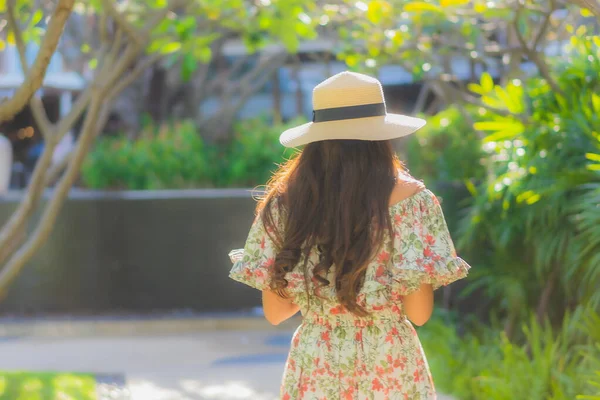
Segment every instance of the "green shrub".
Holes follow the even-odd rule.
[[[450,394],[459,400],[573,400],[578,395],[594,395],[596,389],[591,381],[592,369],[600,360],[593,334],[598,334],[600,325],[593,325],[600,320],[594,312],[578,310],[564,319],[560,329],[553,329],[549,322],[540,326],[532,316],[520,331],[526,339],[523,344],[508,339],[501,331],[488,327],[478,327],[462,337],[457,334],[456,327],[445,318],[436,317],[418,331],[431,369],[435,384],[440,392]]]
[[[89,155],[82,169],[82,178],[86,186],[95,189],[131,189],[136,190],[149,189],[186,188],[210,185],[211,167],[211,153],[191,122],[166,123],[158,127],[146,126],[137,140],[132,141],[123,136],[106,138],[101,138]]]
[[[600,228],[589,221],[600,220],[597,204],[598,192],[590,192],[600,184],[600,173],[590,167],[590,153],[600,154],[598,136],[600,129],[600,51],[592,38],[574,38],[565,60],[553,65],[552,73],[563,93],[552,90],[545,80],[535,77],[523,82],[514,80],[503,87],[497,86],[488,91],[483,85],[471,85],[482,97],[482,102],[492,107],[506,107],[506,116],[488,110],[474,126],[485,133],[484,146],[489,152],[489,170],[485,181],[474,192],[474,204],[464,221],[460,244],[470,260],[475,260],[481,279],[479,283],[496,302],[495,306],[507,314],[508,325],[517,326],[527,310],[535,309],[539,318],[550,315],[554,324],[560,325],[563,314],[574,304],[600,304],[600,266],[598,255],[600,248]],[[525,120],[516,117],[517,111],[527,116]]]
[[[234,128],[234,134],[229,144],[224,147],[222,156],[219,160],[219,174],[214,177],[214,182],[218,186],[252,187],[265,184],[279,164],[295,154],[295,150],[282,147],[278,140],[280,135],[284,130],[305,122],[300,119],[294,120],[286,124],[269,125],[264,119],[255,119],[238,122]]]
[[[123,136],[100,138],[94,149],[90,153],[82,169],[82,179],[85,186],[94,189],[128,189],[132,190],[200,188],[207,187],[253,187],[265,183],[279,163],[294,154],[293,150],[283,148],[279,143],[278,138],[281,132],[290,126],[298,124],[302,121],[293,121],[288,124],[271,126],[262,119],[257,119],[236,123],[233,139],[229,142],[212,144],[205,143],[193,123],[189,121],[164,123],[159,126],[146,125],[135,141]]]
[[[457,107],[452,106],[432,117],[428,117],[428,122],[426,126],[411,137],[407,144],[407,165],[411,173],[429,184],[437,182],[462,182],[467,179],[482,180],[485,175],[485,168],[482,163],[485,158],[485,154],[482,148],[482,142],[470,123],[464,116]],[[474,111],[470,108],[466,111],[475,116]]]

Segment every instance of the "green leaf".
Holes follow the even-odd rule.
[[[541,195],[536,193],[530,196],[525,200],[527,204],[529,204],[530,205],[535,203],[540,200],[541,196]]]
[[[30,26],[34,26],[38,24],[42,19],[44,15],[43,11],[39,9],[35,11],[35,12],[33,15]]]
[[[494,84],[493,79],[489,73],[485,72],[481,75],[480,83],[483,90],[487,92],[491,92],[494,88]]]
[[[196,47],[193,51],[193,55],[195,58],[197,60],[204,64],[205,64],[209,63],[212,57],[212,51],[210,47]]]
[[[586,155],[585,155],[587,159],[593,161],[600,162],[600,154],[594,153],[586,153]]]
[[[503,102],[505,107],[512,113],[517,114],[522,112],[522,107],[520,102],[513,99],[505,89],[499,86],[494,86],[494,90],[499,99]]]
[[[481,95],[483,95],[487,93],[483,90],[482,86],[476,83],[469,83],[467,86],[467,87],[471,92]]]
[[[575,33],[576,35],[580,37],[584,36],[587,32],[587,27],[584,25],[582,25],[578,27]]]
[[[485,131],[497,131],[506,129],[509,126],[511,126],[511,123],[504,121],[488,121],[484,122],[478,122],[474,123],[474,127],[476,130]]]
[[[160,34],[164,34],[168,32],[171,28],[173,24],[172,20],[168,19],[163,19],[156,27],[154,30],[155,33]]]
[[[383,18],[389,17],[393,9],[391,5],[387,1],[381,0],[372,0],[369,4],[367,9],[366,16],[369,21],[374,24],[379,24]]]
[[[194,54],[186,53],[183,57],[181,66],[182,68],[181,72],[182,76],[182,80],[185,82],[189,81],[193,74],[197,68],[197,61]]]
[[[515,136],[523,132],[524,127],[522,123],[518,121],[508,120],[504,121],[499,121],[477,122],[474,125],[474,129],[482,131],[495,131],[496,133],[490,135],[485,138],[483,142],[492,142],[511,139]]]
[[[438,6],[433,4],[422,2],[416,1],[418,2],[413,2],[409,3],[404,7],[404,11],[409,12],[424,12],[428,11],[437,12],[443,13],[443,9]]]
[[[0,39],[0,51],[3,51],[4,50],[6,46],[6,42],[4,40]]]
[[[281,34],[281,40],[284,45],[288,51],[293,52],[295,52],[298,48],[300,44],[300,42],[296,34],[293,30],[283,30]]]
[[[0,12],[5,12],[6,10],[6,0],[0,0]]]
[[[160,49],[161,54],[169,54],[173,53],[177,51],[181,48],[182,44],[179,42],[172,42],[165,45],[165,46]]]
[[[441,6],[444,7],[461,6],[466,5],[470,3],[470,0],[441,0],[440,3]]]
[[[303,38],[306,38],[313,39],[317,37],[317,34],[315,30],[309,25],[302,22],[299,22],[295,23],[295,30],[298,35]]]
[[[474,11],[479,14],[483,13],[488,9],[485,3],[485,1],[479,1],[476,1],[474,5]]]
[[[593,107],[596,112],[596,113],[600,113],[600,95],[595,94],[597,93],[592,93],[592,101]]]
[[[360,59],[358,55],[354,54],[350,54],[345,57],[344,56],[344,60],[347,65],[347,66],[351,68],[357,66],[360,60]]]

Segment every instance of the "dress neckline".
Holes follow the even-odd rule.
[[[426,188],[424,188],[415,193],[410,196],[399,201],[389,206],[389,210],[391,211],[397,208],[401,208],[403,205],[412,201],[426,193],[429,190]]]

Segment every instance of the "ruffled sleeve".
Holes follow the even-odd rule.
[[[401,294],[405,295],[419,288],[420,284],[427,283],[432,285],[434,290],[467,276],[470,267],[465,261],[458,257],[445,220],[439,201],[433,193],[426,189],[418,194],[413,206],[398,212],[394,217],[394,251],[392,257],[392,276]]]
[[[244,248],[233,250],[229,253],[233,266],[229,274],[230,278],[259,290],[269,289],[270,285],[270,270],[274,264],[276,253],[276,249],[272,239],[265,229],[262,219],[258,215],[254,221],[249,232]],[[273,218],[275,223],[279,225],[279,219],[276,207],[273,208]]]

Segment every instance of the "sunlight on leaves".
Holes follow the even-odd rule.
[[[443,7],[460,6],[466,5],[470,3],[470,0],[441,0],[439,4]]]
[[[591,164],[587,166],[587,169],[593,171],[600,171],[600,164]]]
[[[482,86],[476,83],[469,83],[467,86],[468,89],[472,92],[477,94],[482,95],[486,94],[486,91],[483,90]]]
[[[374,0],[369,3],[366,15],[368,20],[374,24],[380,23],[382,19],[388,17],[393,10],[391,5],[389,2],[382,0]]]
[[[586,155],[585,155],[587,159],[593,161],[600,162],[600,154],[594,153],[586,153]]]
[[[438,12],[443,12],[443,10],[438,6],[430,3],[422,2],[411,2],[404,7],[404,11],[409,12],[425,12],[429,11]]]
[[[6,42],[11,45],[15,45],[15,37],[13,32],[11,31],[9,31],[6,36]]]
[[[181,48],[182,44],[179,42],[172,42],[170,43],[169,43],[160,49],[160,52],[163,54],[169,54],[173,53],[177,51]]]
[[[485,92],[489,92],[493,90],[494,86],[494,84],[493,79],[489,73],[485,72],[481,74],[481,76],[480,83],[482,88]]]

